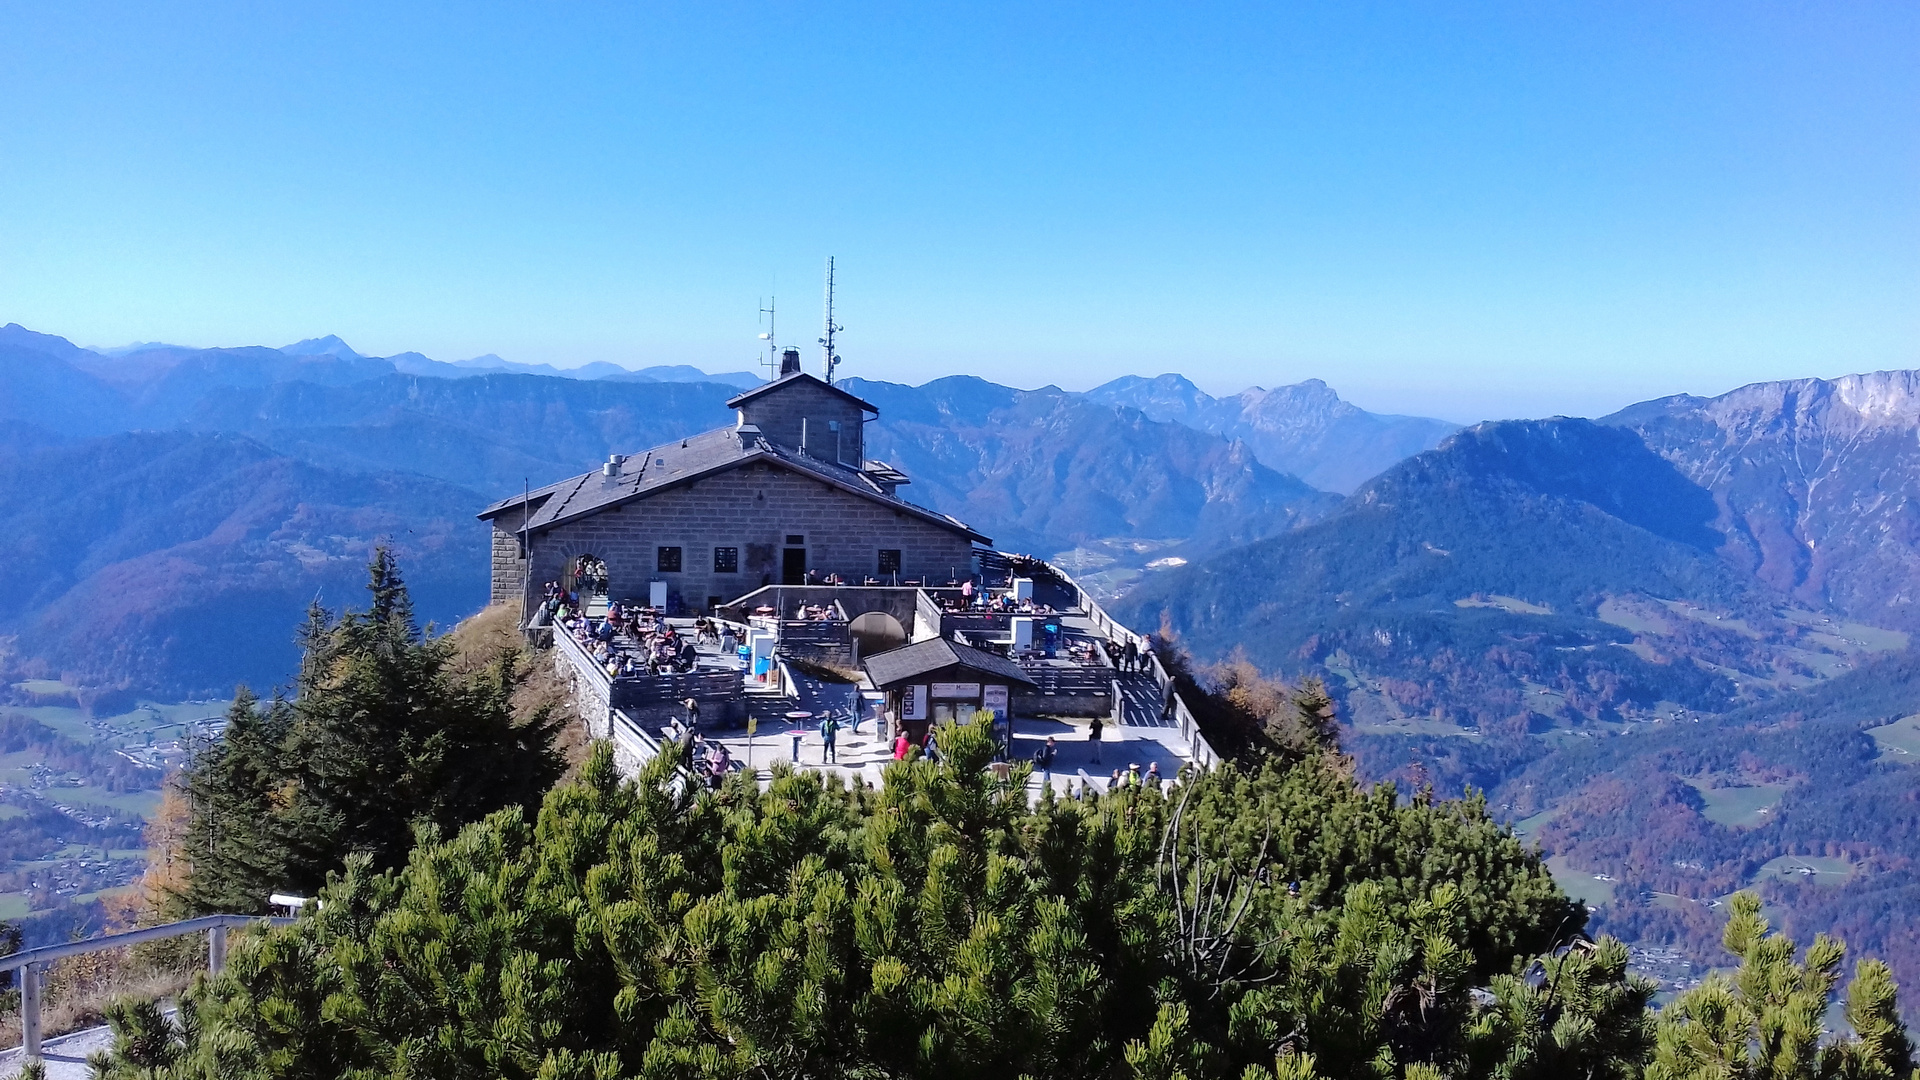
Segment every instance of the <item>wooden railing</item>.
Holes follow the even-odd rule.
[[[1113,683],[1111,675],[1105,668],[1059,667],[1040,665],[1021,665],[1025,674],[1035,682],[1037,692],[1069,695],[1112,693]]]
[[[738,669],[709,669],[680,673],[665,672],[653,676],[641,675],[623,676],[612,681],[610,704],[615,709],[683,700],[690,697],[703,701],[729,700],[739,695],[743,687],[743,672]]]
[[[0,957],[0,971],[18,970],[20,974],[23,1056],[29,1061],[40,1061],[42,1056],[40,976],[46,965],[62,958],[206,931],[208,935],[208,970],[217,974],[225,968],[227,949],[227,931],[232,928],[263,924],[279,926],[293,923],[293,918],[229,914],[217,914],[193,919],[94,938],[31,949]]]

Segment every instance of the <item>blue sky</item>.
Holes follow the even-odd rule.
[[[1213,392],[1320,377],[1366,408],[1460,419],[1603,412],[1660,393],[1716,393],[1747,381],[1920,365],[1920,6],[1904,3],[839,5],[26,3],[0,2],[0,318],[100,345],[155,338],[195,345],[273,343],[336,332],[367,354],[415,349],[444,360],[491,352],[527,362],[751,366],[759,299],[778,290],[783,336],[809,346],[818,333],[822,260],[838,256],[846,374],[915,382],[951,373],[1081,389],[1121,374],[1181,370]]]

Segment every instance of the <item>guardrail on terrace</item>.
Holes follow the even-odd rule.
[[[1113,680],[1110,672],[1104,668],[1065,668],[1042,665],[1023,665],[1022,669],[1029,678],[1033,679],[1039,691],[1061,694],[1105,694],[1112,692]]]
[[[227,950],[227,933],[229,929],[261,924],[276,926],[293,923],[293,918],[229,914],[219,914],[88,939],[35,948],[0,957],[0,971],[20,970],[23,1057],[29,1061],[39,1061],[42,1057],[40,974],[47,964],[62,958],[205,931],[208,935],[208,969],[216,974],[225,968]]]
[[[554,649],[565,658],[575,673],[576,687],[589,702],[596,717],[612,713],[615,709],[679,701],[689,697],[708,702],[730,699],[742,693],[745,672],[737,669],[712,669],[610,678],[603,667],[568,633],[559,630],[553,634]],[[596,735],[601,729],[597,720],[589,727]],[[725,624],[735,626],[737,634],[747,629],[734,624]]]
[[[1050,571],[1073,590],[1077,606],[1103,635],[1122,644],[1131,640],[1147,662],[1149,674],[1159,688],[1163,702],[1169,702],[1173,720],[1190,746],[1193,762],[1203,768],[1211,768],[1221,760],[1201,732],[1192,714],[1175,689],[1173,680],[1151,648],[1147,636],[1137,633],[1111,617],[1088,592],[1068,574],[1049,563],[1042,562]]]

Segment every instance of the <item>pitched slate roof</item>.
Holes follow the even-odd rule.
[[[839,396],[865,410],[879,413],[877,407],[838,387],[805,372],[798,372],[780,378],[739,394],[725,402],[728,408],[737,408],[744,403],[770,392],[792,386],[801,381],[810,382],[821,388]]]
[[[885,688],[906,683],[928,674],[958,664],[1017,683],[1036,685],[1034,680],[1015,662],[1004,657],[943,638],[932,638],[862,658],[862,664],[876,687]]]
[[[726,470],[759,461],[771,462],[985,543],[992,542],[962,522],[889,494],[858,468],[825,461],[757,438],[744,445],[737,429],[721,428],[655,447],[626,459],[620,475],[608,479],[598,470],[491,504],[477,516],[486,521],[525,507],[524,527],[533,532],[570,521]],[[504,524],[517,524],[511,516]]]

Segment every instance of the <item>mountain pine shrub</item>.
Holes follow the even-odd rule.
[[[1362,790],[1323,757],[1189,776],[1166,793],[1140,788],[1084,799],[1025,799],[1026,764],[1004,785],[991,774],[991,731],[977,723],[943,729],[944,761],[891,764],[885,788],[842,787],[819,774],[777,768],[767,791],[738,774],[716,792],[682,783],[672,749],[625,782],[599,745],[575,780],[550,791],[536,816],[514,803],[456,831],[425,828],[403,867],[383,871],[368,853],[352,854],[299,923],[237,942],[225,974],[203,979],[182,999],[179,1030],[159,1033],[145,1014],[121,1013],[122,1049],[102,1072],[108,1078],[358,1076],[583,1078],[920,1077],[1373,1078],[1639,1076],[1655,1050],[1647,984],[1628,975],[1622,946],[1575,939],[1579,910],[1556,891],[1539,860],[1473,802],[1402,801],[1391,789]],[[1905,1045],[1883,1031],[1886,1061]]]

